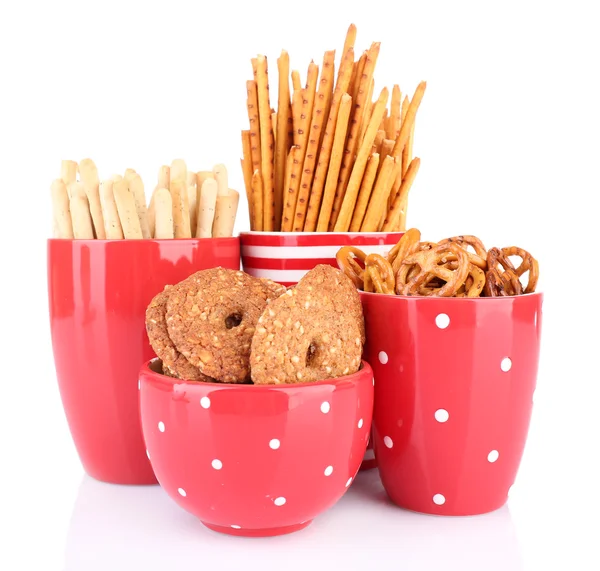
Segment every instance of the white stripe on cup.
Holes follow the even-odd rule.
[[[310,270],[281,270],[265,269],[245,267],[245,271],[253,277],[262,278],[268,278],[274,281],[288,283],[297,282]]]
[[[327,258],[334,258],[342,246],[308,246],[304,247],[286,246],[279,247],[275,246],[242,246],[242,256],[246,257],[276,259],[304,259]],[[368,254],[375,253],[385,256],[394,245],[360,245],[359,248]]]

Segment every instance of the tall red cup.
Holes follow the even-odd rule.
[[[140,424],[138,400],[138,374],[141,364],[154,356],[145,332],[145,310],[152,297],[167,285],[177,283],[195,271],[218,266],[239,270],[240,257],[239,238],[228,238],[177,240],[66,240],[52,239],[48,241],[48,284],[50,323],[55,365],[62,402],[73,439],[85,471],[94,478],[106,482],[121,484],[154,484],[156,480],[146,454]]]
[[[509,489],[514,482],[525,446],[532,409],[532,398],[536,383],[540,350],[542,293],[498,298],[451,298],[394,296],[360,292],[365,314],[367,342],[364,355],[374,370],[375,388],[373,431],[373,446],[382,482],[390,498],[398,505],[409,510],[440,515],[472,515],[490,512],[499,508],[506,502]]]

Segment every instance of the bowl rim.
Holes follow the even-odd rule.
[[[195,387],[208,387],[231,390],[240,389],[252,390],[253,392],[279,390],[290,391],[318,386],[337,385],[348,383],[366,382],[367,378],[370,382],[374,375],[371,365],[365,360],[361,359],[361,368],[356,372],[352,374],[330,379],[314,382],[287,384],[266,384],[262,385],[229,383],[194,381],[176,378],[155,372],[149,366],[154,362],[161,359],[155,357],[142,364],[141,371],[145,376],[149,376],[152,380],[164,386],[172,387],[176,386]]]
[[[86,239],[52,238],[47,238],[47,243],[61,243],[70,242],[87,245],[91,244],[108,243],[117,243],[121,244],[128,243],[153,243],[162,244],[179,242],[177,243],[187,242],[191,243],[196,242],[218,242],[239,241],[239,235],[234,236],[224,237],[196,238],[180,238],[158,239]]]
[[[450,297],[428,296],[419,296],[393,295],[389,295],[372,292],[366,292],[362,290],[358,290],[360,296],[371,297],[385,297],[389,299],[418,300],[426,300],[449,301],[453,303],[468,302],[476,302],[486,300],[492,301],[493,300],[513,300],[521,298],[527,298],[539,296],[544,297],[544,291],[539,291],[523,294],[511,296],[479,297]]]
[[[388,232],[286,232],[278,231],[280,232],[266,231],[244,231],[239,233],[239,236],[248,235],[273,236],[337,236],[368,236],[379,237],[384,236],[404,234],[405,232],[400,231]]]

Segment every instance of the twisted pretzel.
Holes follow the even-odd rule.
[[[485,273],[482,269],[473,264],[469,264],[469,274],[465,281],[464,287],[460,287],[457,297],[469,297],[471,298],[480,296],[486,283]]]
[[[364,286],[364,291],[369,292],[374,292],[388,294],[394,294],[395,290],[395,284],[393,268],[389,261],[380,255],[376,254],[369,254],[365,259]]]
[[[355,247],[349,246],[345,246],[340,249],[336,255],[336,260],[341,271],[352,280],[355,286],[359,289],[364,289],[365,274],[363,268],[358,264],[357,259],[364,263],[367,255],[361,250]]]
[[[487,266],[487,260],[486,262],[487,252],[481,240],[475,236],[469,235],[461,235],[454,237],[445,239],[439,242],[440,245],[444,244],[453,243],[458,245],[467,252],[468,258],[470,263],[485,270]],[[475,255],[467,249],[471,246],[475,252]]]
[[[501,250],[497,248],[491,248],[488,252],[487,259],[488,269],[486,273],[485,294],[490,297],[519,295],[523,293],[522,287],[515,269],[507,255]]]
[[[528,282],[523,293],[531,293],[535,291],[539,275],[539,265],[537,261],[530,253],[523,249],[515,246],[502,248],[502,252],[507,258],[510,256],[518,256],[522,258],[521,264],[514,270],[520,281],[521,276],[529,270]]]
[[[398,271],[402,262],[406,257],[414,252],[419,247],[421,234],[419,230],[412,228],[405,232],[399,241],[388,254],[387,259],[392,265],[394,276]]]

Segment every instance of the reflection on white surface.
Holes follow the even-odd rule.
[[[227,536],[209,531],[194,517],[176,506],[158,486],[136,487],[102,484],[86,476],[81,485],[72,516],[66,547],[66,571],[118,571],[123,570],[166,571],[250,569],[259,568],[263,571],[282,570],[360,569],[364,571],[389,569],[463,571],[513,571],[523,569],[514,527],[507,506],[489,515],[466,518],[449,518],[420,515],[402,510],[391,504],[383,490],[376,469],[360,474],[346,495],[333,509],[319,517],[305,530],[282,537],[253,539]]]

